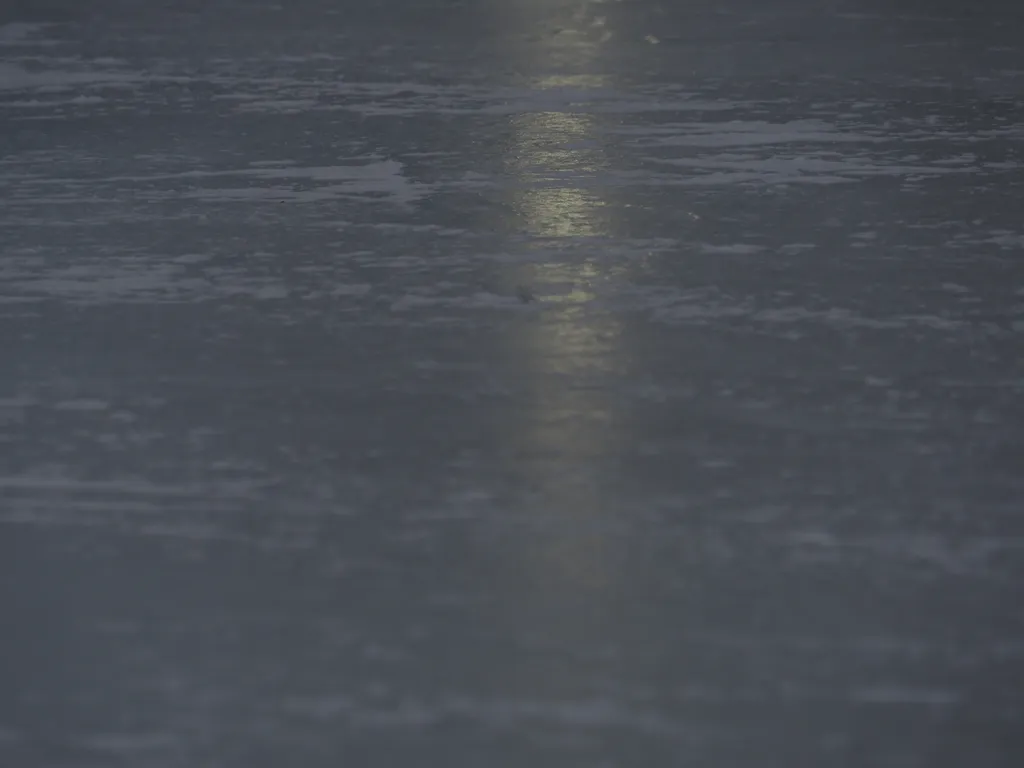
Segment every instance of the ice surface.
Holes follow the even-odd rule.
[[[680,2],[571,0],[149,3],[46,0],[0,6],[0,510],[0,766],[69,767],[614,766],[1018,768],[1024,753],[1018,727],[1024,710],[1023,342],[1020,12],[1010,3],[742,0]]]

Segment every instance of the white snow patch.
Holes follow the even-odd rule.
[[[434,700],[406,699],[386,708],[370,706],[351,695],[332,695],[293,697],[285,704],[291,711],[314,718],[335,721],[341,719],[357,727],[368,728],[423,728],[456,716],[470,719],[495,728],[519,730],[532,724],[590,730],[605,729],[618,729],[650,734],[668,735],[682,732],[685,727],[656,713],[637,710],[610,699],[601,698],[553,702],[518,699],[486,699],[460,695],[444,696]]]
[[[705,254],[742,255],[759,253],[766,249],[762,246],[741,243],[717,245],[705,243],[698,246],[699,250]]]
[[[403,165],[398,161],[386,159],[363,164],[312,167],[263,167],[217,172],[193,171],[159,178],[209,178],[238,176],[272,180],[289,180],[288,186],[204,187],[184,192],[185,197],[216,201],[246,201],[263,199],[293,202],[313,202],[344,197],[372,195],[382,195],[393,201],[405,203],[413,202],[425,193],[423,185],[413,183],[403,174]],[[297,190],[292,187],[295,180],[308,180],[312,182],[342,182],[334,184],[322,184],[306,190]]]
[[[1006,232],[996,234],[984,241],[998,245],[1003,248],[1011,249],[1024,247],[1024,234],[1011,233]]]
[[[0,62],[0,91],[43,89],[50,89],[44,92],[54,92],[85,84],[101,84],[116,83],[125,84],[142,82],[146,79],[143,75],[134,73],[91,70],[74,71],[68,70],[48,70],[32,72],[13,64]]]
[[[349,284],[345,285],[337,285],[329,291],[329,295],[338,297],[345,296],[362,296],[368,294],[371,290],[370,284]]]
[[[748,180],[766,182],[803,183],[838,182],[876,176],[898,176],[917,175],[921,177],[957,173],[973,173],[974,169],[937,166],[911,166],[887,163],[880,160],[849,158],[834,159],[830,157],[808,155],[774,155],[770,157],[757,157],[723,153],[715,157],[697,158],[648,158],[655,162],[697,170],[725,172],[729,181]]]
[[[87,412],[90,411],[101,411],[109,409],[110,404],[102,400],[81,398],[79,399],[66,400],[55,403],[54,408],[58,410]]]
[[[791,243],[783,245],[780,249],[780,252],[789,255],[795,255],[795,254],[810,250],[814,250],[817,246],[812,243]]]
[[[811,120],[771,123],[763,121],[736,121],[714,123],[710,128],[706,124],[690,123],[678,123],[671,126],[660,126],[656,137],[649,137],[644,143],[649,145],[707,147],[730,147],[759,146],[792,143],[877,143],[880,139],[867,135],[842,132],[824,122]]]
[[[109,733],[94,735],[88,738],[86,742],[89,746],[103,751],[126,755],[148,751],[167,749],[177,744],[177,739],[170,734],[152,733]]]
[[[956,691],[947,689],[927,687],[917,687],[880,684],[858,688],[851,692],[850,698],[858,703],[881,704],[891,704],[898,705],[902,704],[947,706],[958,703],[961,697]]]

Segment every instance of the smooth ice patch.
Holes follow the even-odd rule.
[[[0,25],[0,46],[31,45],[37,45],[51,43],[38,39],[41,33],[45,32],[49,25],[39,23],[11,22]]]

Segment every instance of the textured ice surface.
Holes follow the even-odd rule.
[[[892,2],[577,0],[149,3],[41,0],[0,6],[0,610],[0,766],[273,767],[339,766],[860,766],[1017,768],[1024,700],[1024,472],[1024,340],[1021,14],[1012,3]]]

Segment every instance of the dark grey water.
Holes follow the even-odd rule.
[[[14,768],[69,766],[296,768],[328,766],[1018,767],[1024,670],[1024,361],[1024,142],[1024,13],[1013,5],[900,2],[687,2],[567,0],[77,3],[4,4],[0,56],[0,764]]]

